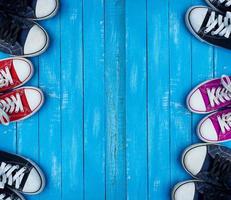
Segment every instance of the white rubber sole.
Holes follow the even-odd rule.
[[[38,56],[42,54],[48,49],[50,42],[49,36],[45,29],[37,23],[35,22],[34,21],[35,25],[39,26],[39,28],[41,28],[45,34],[46,36],[46,44],[40,51],[30,54],[26,54],[18,57],[31,57]],[[17,57],[19,56],[14,56]]]
[[[184,181],[179,183],[174,186],[171,196],[172,198],[172,200],[175,200],[175,194],[178,189],[183,185],[188,184],[186,183],[199,182],[204,182],[200,180],[187,180],[189,181]]]
[[[30,20],[39,21],[48,19],[54,17],[57,13],[59,9],[60,5],[60,4],[59,0],[56,0],[56,6],[54,10],[48,15],[44,17],[40,18],[27,18]]]
[[[189,150],[190,150],[197,147],[204,146],[212,145],[213,144],[200,143],[192,145],[185,149],[182,155],[181,162],[184,169],[190,176],[197,180],[199,179],[195,176],[189,171],[188,170],[185,166],[184,161],[185,156]]]

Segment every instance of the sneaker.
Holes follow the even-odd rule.
[[[57,13],[59,5],[59,1],[57,0],[0,0],[0,8],[1,8],[5,11],[14,15],[17,15],[21,17],[30,19],[35,20],[39,20],[46,19],[52,17]]]
[[[0,187],[3,188],[6,186],[10,188],[18,191],[22,193],[31,194],[37,194],[41,192],[44,188],[45,184],[45,179],[43,174],[40,168],[33,162],[28,159],[25,158],[18,155],[0,151],[0,176],[1,180],[0,183]]]
[[[230,28],[231,22],[231,13],[227,11],[226,15],[219,12],[215,11],[210,8],[204,7],[193,7],[188,10],[185,18],[186,20],[186,24],[192,34],[200,40],[207,43],[229,49],[231,49],[231,32]]]
[[[42,91],[37,88],[31,87],[24,87],[17,89],[5,94],[0,96],[0,123],[4,125],[8,125],[11,122],[17,122],[28,118],[34,114],[40,109],[43,104],[44,100],[44,97]]]
[[[5,13],[1,12],[0,13],[0,50],[6,53],[8,53],[17,56],[24,56],[26,57],[39,55],[44,52],[47,48],[49,43],[49,39],[48,35],[44,29],[40,26],[32,21],[27,20],[19,17],[7,15]]]
[[[31,79],[31,78],[33,74],[33,66],[31,62],[29,60],[21,58],[12,58],[8,59],[0,60],[0,93],[1,93],[7,90],[13,89],[20,86],[24,84]]]
[[[3,188],[5,189],[0,189],[0,199],[3,200],[25,200],[23,196],[17,192],[8,188]]]
[[[229,0],[205,0],[208,4],[209,6],[216,10],[219,10],[221,12],[225,12],[223,13],[231,11],[231,1]]]
[[[231,195],[224,191],[219,188],[215,188],[210,184],[201,181],[197,181],[193,180],[192,181],[188,181],[177,184],[174,189],[172,193],[172,200],[229,200],[231,199]]]
[[[212,144],[199,144],[189,147],[184,153],[182,159],[182,163],[185,170],[193,177],[197,179],[202,180],[213,185],[227,190],[231,190],[231,149],[226,147]]]
[[[201,120],[201,121],[198,126],[197,131],[199,137],[202,141],[212,143],[225,142],[231,140],[231,109],[228,109],[221,111],[214,113],[213,113]]]
[[[201,114],[205,113],[209,113],[230,105],[231,103],[231,82],[230,77],[226,76],[222,76],[221,78],[213,79],[204,82],[193,89],[190,93],[187,98],[187,103],[186,101],[189,110],[196,113],[201,113]]]

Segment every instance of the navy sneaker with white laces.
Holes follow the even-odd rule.
[[[52,17],[57,13],[59,5],[59,0],[0,0],[0,8],[6,12],[15,15],[25,18],[31,19],[34,20],[39,20],[46,19]]]
[[[205,0],[209,6],[210,6],[215,9],[225,13],[226,12],[227,12],[231,11],[231,0]]]
[[[6,14],[2,12],[0,12],[0,50],[6,53],[17,56],[35,56],[40,54],[44,52],[47,48],[49,43],[49,39],[48,35],[44,29],[40,26],[32,21],[27,20],[22,18]]]
[[[5,189],[0,189],[0,200],[25,200],[22,195],[17,192],[14,190],[12,190],[8,188],[3,188]]]
[[[221,13],[210,8],[201,6],[194,6],[196,7],[191,7],[187,12],[185,18],[186,24],[191,33],[197,38],[203,42],[217,46],[223,47],[224,48],[231,49],[231,12],[227,12],[226,14]]]
[[[6,187],[17,191],[22,193],[31,194],[36,194],[40,193],[43,189],[45,185],[45,179],[43,174],[41,170],[36,164],[29,160],[23,157],[13,154],[1,151],[0,152],[0,188],[4,189]]]
[[[229,200],[231,199],[231,195],[226,191],[223,191],[223,190],[219,188],[216,188],[212,185],[201,181],[197,181],[193,180],[192,181],[188,181],[177,184],[174,189],[172,193],[172,200]]]

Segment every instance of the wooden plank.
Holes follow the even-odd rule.
[[[170,110],[169,105],[169,44],[168,9],[168,0],[156,1],[148,0],[147,8],[148,8],[148,58],[148,130],[149,176],[149,199],[169,199],[169,193],[170,183],[170,134],[169,127],[170,129],[169,114]]]
[[[125,13],[125,2],[123,1],[109,0],[105,2],[105,83],[106,117],[106,132],[107,136],[106,153],[106,199],[114,200],[121,199],[126,199],[126,147],[125,118],[125,47],[125,19],[124,21]]]
[[[187,177],[181,165],[181,156],[182,150],[189,146],[191,143],[192,138],[191,133],[191,114],[188,110],[185,105],[185,100],[187,93],[191,88],[191,45],[190,36],[186,27],[182,25],[184,15],[183,15],[190,6],[190,2],[186,1],[182,1],[178,0],[177,2],[169,1],[169,27],[170,71],[170,132],[171,136],[170,140],[171,150],[171,178],[172,186],[178,182],[183,180]]]
[[[82,1],[77,1],[67,0],[62,2],[62,9],[63,11],[61,17],[61,89],[61,109],[62,113],[61,120],[62,142],[62,199],[64,200],[83,199],[83,58],[82,37],[83,39],[82,30]]]
[[[44,26],[52,39],[50,45],[50,47],[46,53],[40,56],[39,61],[39,85],[45,93],[45,103],[39,114],[39,163],[42,168],[46,172],[47,184],[44,192],[40,196],[41,199],[54,199],[61,200],[61,154],[62,150],[61,139],[61,132],[60,121],[61,117],[60,104],[61,103],[60,96],[60,30],[60,21],[58,15],[57,17],[47,21],[43,23]]]
[[[93,0],[91,1],[83,1],[83,15],[84,51],[84,197],[86,200],[99,199],[105,199],[105,116],[104,89],[105,91],[104,82],[104,0]]]
[[[147,154],[148,156],[147,147],[147,92],[146,94],[147,86],[147,77],[146,73],[147,63],[146,40],[146,1],[137,0],[135,4],[133,0],[127,0],[126,3],[126,125],[127,147],[127,199],[137,200],[140,199],[144,200],[148,198],[148,192],[147,181],[148,173]]]

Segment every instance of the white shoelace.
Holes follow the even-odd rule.
[[[9,97],[0,100],[0,120],[3,125],[8,125],[10,121],[9,117],[7,113],[11,113],[16,112],[14,113],[22,112],[24,111],[20,95],[17,92],[16,95],[12,95]]]
[[[227,7],[231,6],[231,0],[219,0],[220,3],[222,3],[226,2],[225,5]]]
[[[231,33],[231,12],[227,12],[225,17],[224,17],[221,15],[216,16],[215,12],[213,11],[212,11],[204,32],[207,33],[211,32],[212,35],[216,35],[223,36],[227,38],[229,38]],[[217,25],[218,25],[218,28],[215,30],[214,30]]]
[[[225,75],[224,74],[221,78],[221,82],[222,86],[217,88],[215,88],[207,89],[207,92],[209,99],[211,107],[214,107],[216,105],[220,105],[221,103],[225,103],[226,101],[230,101],[231,99],[231,81],[229,77]]]
[[[9,69],[8,67],[5,67],[5,70],[1,69],[0,72],[0,88],[5,87],[3,86],[8,86],[10,84],[12,85],[13,84],[13,80]]]
[[[230,131],[231,129],[231,113],[227,113],[229,114],[223,114],[222,116],[218,116],[218,122],[222,132],[224,134],[227,132],[225,131]]]
[[[3,162],[2,162],[0,166],[0,175],[2,178],[1,182],[0,183],[0,188],[4,188],[6,183],[7,184],[10,186],[12,186],[14,182],[15,184],[15,188],[18,189],[19,189],[20,186],[22,181],[25,174],[26,169],[25,167],[21,168],[17,165],[13,165],[7,164]],[[14,175],[11,173],[15,172],[15,174]]]
[[[0,194],[0,200],[14,200],[10,197],[6,198],[6,194]]]

